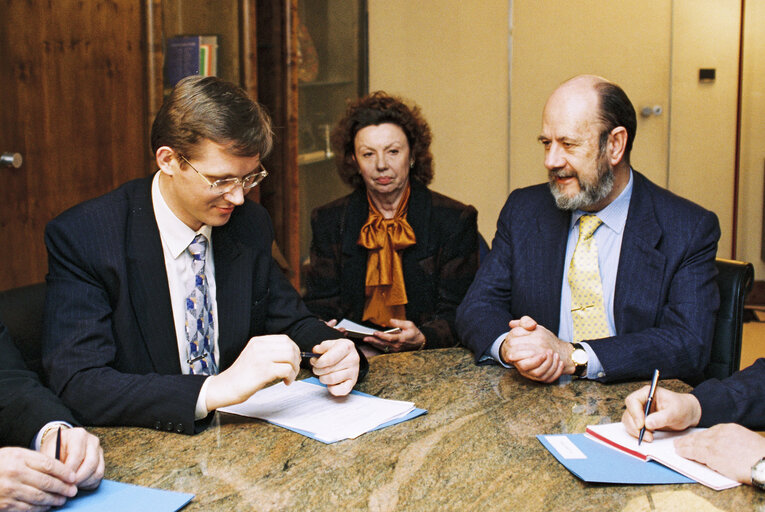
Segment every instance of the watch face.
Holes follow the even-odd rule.
[[[571,357],[573,361],[576,365],[583,365],[587,363],[588,359],[586,351],[580,348],[574,350]]]

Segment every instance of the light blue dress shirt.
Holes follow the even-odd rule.
[[[622,193],[604,209],[596,213],[603,223],[595,232],[594,237],[598,250],[599,272],[603,288],[604,304],[610,336],[616,334],[613,309],[615,285],[622,242],[633,186],[633,177],[630,169],[629,181]],[[561,290],[560,322],[558,337],[562,340],[570,342],[573,338],[573,321],[571,313],[571,294],[568,278],[569,267],[579,235],[578,222],[581,216],[592,212],[577,210],[572,213],[569,229]],[[586,378],[593,379],[605,376],[602,366],[596,354],[587,343],[581,343],[588,355],[588,364]],[[490,352],[492,358],[504,365],[499,356],[499,349],[508,332],[499,336],[492,345]]]

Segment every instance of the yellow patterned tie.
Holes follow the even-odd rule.
[[[597,247],[593,234],[603,222],[595,215],[583,215],[579,221],[579,236],[570,265],[568,277],[571,293],[571,311],[573,322],[574,342],[602,338],[610,335],[603,302],[603,292],[599,271]]]

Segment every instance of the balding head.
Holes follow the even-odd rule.
[[[600,144],[602,148],[609,133],[615,128],[621,126],[627,131],[627,142],[624,154],[623,161],[629,166],[631,152],[636,133],[637,126],[635,109],[623,89],[615,83],[597,75],[579,75],[562,83],[553,93],[548,100],[545,107],[545,112],[551,102],[558,104],[565,101],[570,109],[576,109],[581,120],[597,121],[601,123],[601,137]]]
[[[621,88],[601,77],[590,75],[580,75],[563,83],[555,90],[546,103],[543,114],[542,133],[538,139],[545,145],[545,165],[550,173],[551,189],[559,207],[563,209],[582,209],[594,212],[610,203],[621,191],[629,179],[629,155],[635,130],[634,109]]]

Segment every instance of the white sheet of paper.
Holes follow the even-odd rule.
[[[673,432],[655,431],[653,442],[644,442],[638,447],[638,440],[629,434],[622,422],[608,424],[598,425],[587,425],[587,431],[591,430],[625,448],[642,454],[696,481],[716,490],[721,490],[740,485],[739,483],[720,474],[706,466],[682,457],[677,454],[674,447],[674,440],[681,437],[703,429],[693,428],[680,432]],[[598,439],[587,434],[594,441],[603,442]]]
[[[354,394],[350,394],[344,397],[333,397],[325,387],[296,380],[289,386],[279,383],[259,391],[243,403],[219,409],[220,411],[255,418],[259,418],[278,425],[311,433],[318,439],[328,443],[356,437],[371,430],[388,421],[405,415],[414,409],[414,403]]]
[[[371,336],[376,330],[357,323],[351,321],[347,319],[343,319],[334,327],[338,328],[342,328],[354,333]]]

